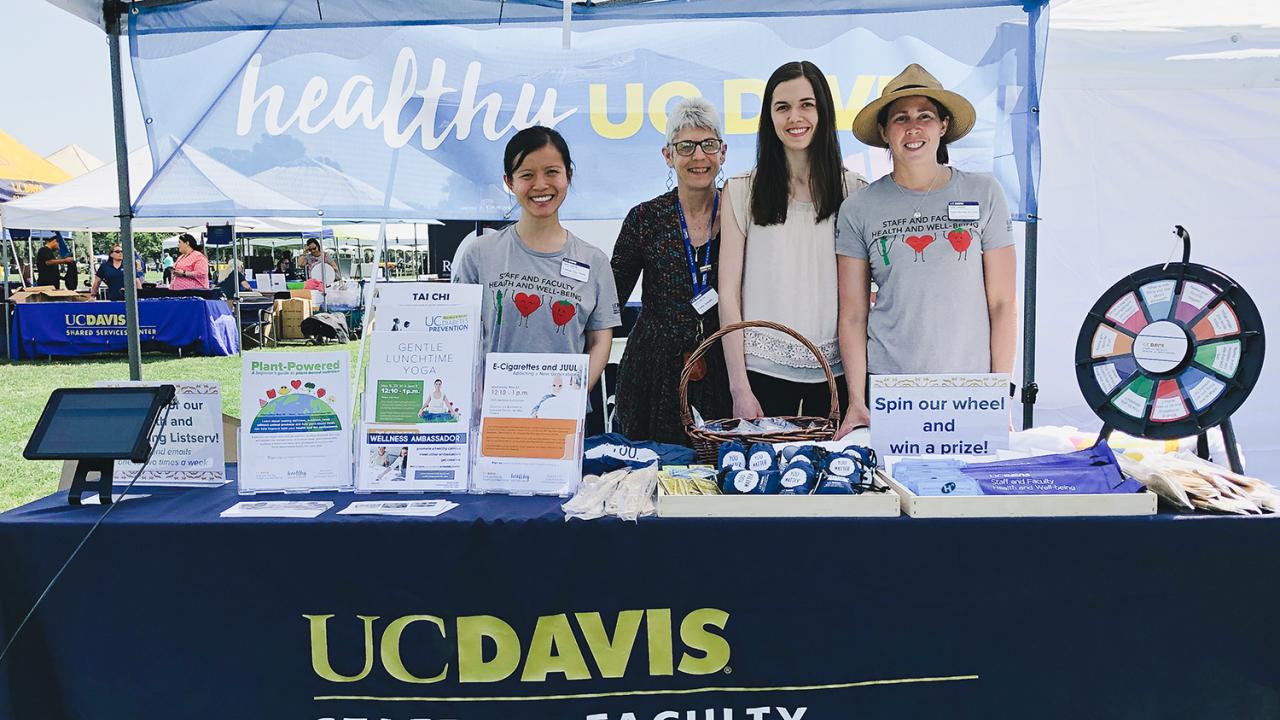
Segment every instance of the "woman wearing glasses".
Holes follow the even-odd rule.
[[[624,434],[631,439],[688,444],[680,418],[678,382],[686,358],[705,338],[719,328],[716,293],[720,219],[720,194],[715,182],[728,146],[723,142],[719,114],[703,97],[681,100],[667,119],[667,141],[661,151],[676,186],[670,191],[634,207],[626,217],[616,242],[611,263],[620,300],[625,302],[643,273],[642,311],[630,335],[618,374],[617,413]],[[726,417],[731,407],[723,356],[717,347],[705,355],[694,370],[689,388],[690,403],[707,419]]]
[[[103,261],[97,269],[91,287],[91,296],[96,297],[101,284],[106,284],[108,300],[124,300],[124,285],[126,274],[126,269],[121,246],[117,245],[111,249],[108,259]],[[135,271],[135,287],[141,288],[141,280]]]
[[[758,132],[756,167],[751,173],[731,178],[726,185],[720,275],[720,321],[726,325],[744,320],[766,320],[788,326],[817,346],[837,377],[842,372],[837,337],[837,290],[835,220],[842,201],[868,184],[859,174],[844,170],[836,130],[834,105],[826,77],[812,62],[790,62],[778,68],[766,82]],[[821,417],[830,414],[830,393],[820,363],[804,345],[777,331],[752,328],[725,336],[724,345],[735,418],[803,415]],[[843,383],[838,383],[842,405],[846,403]]]

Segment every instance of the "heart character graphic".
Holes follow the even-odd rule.
[[[514,302],[518,311],[521,315],[524,326],[528,326],[528,317],[542,305],[541,297],[536,294],[519,292],[514,295]]]
[[[559,300],[551,306],[554,322],[557,327],[557,331],[562,334],[565,332],[564,328],[576,313],[576,306],[568,300]]]
[[[270,399],[273,399],[278,395],[274,389],[268,389],[266,392],[267,397]]]
[[[921,235],[919,236],[909,236],[905,239],[905,243],[915,251],[915,260],[924,261],[924,252],[927,247],[935,241],[934,235]]]
[[[958,254],[957,260],[967,259],[967,251],[971,245],[972,241],[972,234],[966,229],[958,227],[947,233],[947,238],[953,248]]]
[[[322,398],[326,395],[326,390],[323,388],[319,388],[316,393],[318,397]]]
[[[302,384],[300,380],[296,380],[291,381],[290,385],[291,385],[293,389],[298,389]]]

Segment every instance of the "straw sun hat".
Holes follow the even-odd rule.
[[[877,121],[878,113],[897,99],[912,96],[925,96],[935,100],[946,108],[952,115],[947,132],[942,139],[942,143],[949,143],[964,137],[973,127],[977,116],[971,103],[961,95],[944,89],[939,81],[920,65],[914,63],[908,66],[885,86],[880,97],[867,105],[855,117],[852,128],[853,134],[865,145],[884,148],[888,146],[881,137]]]

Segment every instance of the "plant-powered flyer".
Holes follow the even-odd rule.
[[[241,493],[343,489],[352,487],[350,447],[349,356],[346,352],[319,352],[285,353],[244,353],[241,387],[241,411],[239,489]]]

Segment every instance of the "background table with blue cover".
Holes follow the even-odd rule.
[[[390,499],[329,493],[299,497],[332,499],[336,506],[315,520],[231,520],[217,514],[242,498],[224,489],[140,490],[153,496],[119,504],[68,570],[0,670],[0,718],[80,718],[284,718],[694,720],[897,718],[1261,718],[1280,714],[1280,519],[1178,516],[1066,519],[656,519],[565,522],[554,498],[452,496],[461,506],[435,519],[336,516],[353,499]],[[31,603],[103,509],[70,507],[56,495],[0,516],[0,638],[7,639]]]
[[[50,356],[76,356],[115,351],[125,351],[127,347],[124,302],[78,302],[17,303],[14,307],[11,347],[13,357],[26,359]],[[209,355],[235,355],[239,349],[239,332],[234,314],[225,301],[199,298],[167,298],[138,300],[140,336],[143,349]]]

